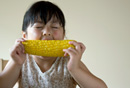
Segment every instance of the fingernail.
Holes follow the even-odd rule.
[[[70,41],[69,44],[72,44],[72,41]]]

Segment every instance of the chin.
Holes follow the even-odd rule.
[[[34,55],[32,56],[38,59],[44,59],[42,60],[46,59],[54,58],[56,57],[53,57],[41,56]]]

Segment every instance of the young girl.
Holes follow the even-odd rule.
[[[62,50],[65,52],[64,57],[46,57],[34,55],[25,54],[24,51],[24,47],[22,43],[23,42],[27,40],[63,40],[65,35],[65,19],[63,14],[59,7],[52,3],[47,1],[40,1],[35,3],[29,8],[25,14],[23,22],[22,34],[23,38],[17,39],[10,53],[11,58],[8,63],[4,70],[0,74],[0,88],[12,88],[17,81],[19,80],[19,88],[75,88],[77,84],[78,85],[83,88],[107,88],[107,87],[104,82],[100,79],[96,77],[91,73],[90,72],[81,60],[82,55],[85,50],[85,46],[81,42],[77,42],[73,41],[68,43],[75,46],[75,49],[71,48],[65,49]]]

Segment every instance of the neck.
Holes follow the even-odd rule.
[[[47,57],[37,56],[33,56],[34,59],[41,70],[43,72],[47,71],[52,65],[55,61],[57,57]]]

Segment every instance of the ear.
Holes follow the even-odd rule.
[[[26,39],[27,37],[27,33],[22,31],[22,38]]]

